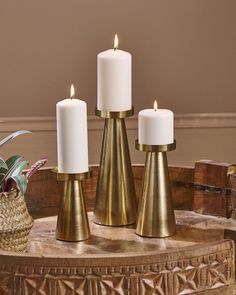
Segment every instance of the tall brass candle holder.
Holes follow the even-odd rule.
[[[104,130],[99,172],[97,185],[95,209],[94,210],[94,222],[102,225],[113,226],[122,226],[136,223],[137,204],[134,182],[132,170],[128,143],[125,124],[125,118],[133,115],[134,112],[133,107],[131,110],[120,112],[112,112],[96,110],[96,115],[105,119],[105,123]]]
[[[90,231],[88,219],[84,201],[82,182],[85,178],[90,178],[92,174],[92,170],[84,173],[77,173],[73,174],[65,173],[59,173],[56,168],[52,170],[55,173],[57,180],[63,182],[63,193],[61,198],[61,202],[58,216],[57,220],[56,235],[56,239],[66,241],[80,241],[87,240],[90,236]]]
[[[146,152],[146,158],[145,167],[142,185],[141,196],[138,213],[136,232],[137,235],[148,237],[166,237],[174,235],[176,231],[174,210],[173,206],[170,181],[168,167],[167,156],[166,152],[176,149],[176,144],[175,140],[172,144],[160,145],[151,145],[139,144],[138,140],[136,140],[135,145],[137,150]]]

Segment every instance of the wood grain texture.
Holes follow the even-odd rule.
[[[225,217],[230,218],[232,214],[231,203],[231,196],[224,193],[217,192],[213,192],[202,190],[195,190],[194,193],[194,199],[193,210],[198,213]]]
[[[203,216],[190,211],[176,211],[177,226],[177,233],[174,237],[163,239],[154,239],[142,238],[136,235],[133,227],[105,227],[97,225],[92,222],[92,214],[89,215],[92,236],[90,240],[78,243],[68,243],[55,240],[55,233],[56,217],[50,217],[36,220],[30,238],[27,253],[23,254],[0,252],[0,294],[46,294],[50,295],[65,294],[107,295],[114,294],[139,295],[154,294],[170,295],[185,294],[193,294],[210,291],[214,294],[218,289],[225,292],[235,291],[234,284],[235,279],[234,256],[234,243],[229,240],[224,240],[224,228],[235,228],[236,222],[230,222],[223,218]]]
[[[230,188],[233,188],[231,189],[236,190],[236,174],[230,174],[229,177]]]
[[[227,217],[228,218],[232,216],[233,211],[235,207],[235,196],[232,190],[232,186],[233,180],[232,175],[235,175],[235,165],[227,163],[216,163],[212,161],[208,160],[203,160],[195,163],[194,182],[195,188],[194,195],[194,199],[193,210],[200,213],[221,216]]]
[[[199,295],[235,295],[236,293],[236,285],[232,285],[230,286],[222,287],[212,290],[205,291],[201,292],[199,292]]]
[[[191,210],[192,210],[193,206],[194,194],[194,170],[193,168],[183,167],[169,167],[169,170],[172,188],[172,192],[173,196],[174,206],[176,209]]]
[[[235,168],[236,168],[234,164],[224,163],[215,163],[214,161],[208,160],[200,160],[195,163],[194,183],[197,184],[215,187],[218,188],[228,188],[229,186],[230,174],[236,173],[235,172]]]

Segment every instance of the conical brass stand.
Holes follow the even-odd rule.
[[[136,139],[136,149],[146,152],[146,160],[144,173],[141,193],[141,197],[139,206],[136,233],[141,236],[150,237],[166,237],[174,235],[176,231],[174,210],[173,206],[170,181],[168,167],[166,152],[176,149],[176,143],[165,145],[140,145]]]
[[[57,220],[56,235],[56,239],[66,241],[80,241],[87,240],[90,236],[90,232],[88,219],[86,210],[84,202],[82,183],[83,179],[91,177],[91,171],[83,173],[74,174],[60,173],[57,172],[57,169],[53,169],[53,172],[55,172],[58,181],[63,181],[63,193],[62,197],[58,216]]]
[[[94,210],[94,222],[102,225],[113,226],[122,226],[136,223],[137,203],[135,189],[128,144],[124,118],[133,115],[133,109],[125,112],[105,112],[96,110],[96,115],[105,118],[105,123],[102,147],[99,172],[97,185],[95,209]]]

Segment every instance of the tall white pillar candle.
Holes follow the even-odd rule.
[[[169,144],[173,143],[174,139],[174,116],[172,111],[165,109],[158,109],[155,101],[154,109],[145,109],[139,112],[138,117],[138,140],[140,144],[155,145],[162,145]]]
[[[131,84],[132,76],[131,78],[132,67],[131,63],[132,57],[130,53],[117,49],[118,45],[118,39],[116,34],[114,46],[114,49],[110,49],[106,51],[99,53],[97,57],[97,109],[105,111],[124,111],[132,109],[132,93]]]
[[[56,106],[57,122],[57,138],[58,160],[58,172],[63,173],[82,173],[88,171],[88,150],[87,127],[87,105],[84,101],[77,99],[73,98],[73,84],[71,90],[71,98],[65,99],[58,102]]]

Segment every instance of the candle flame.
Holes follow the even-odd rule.
[[[156,99],[154,102],[154,111],[157,111],[158,109],[158,105]]]
[[[118,43],[118,37],[116,33],[114,40],[114,51],[118,49],[118,45],[119,41]]]
[[[71,84],[70,93],[70,98],[72,99],[73,98],[75,94],[75,90],[73,84]]]

